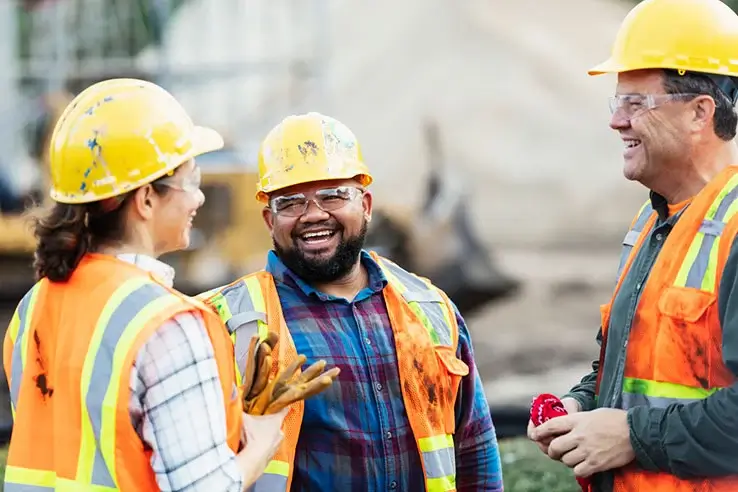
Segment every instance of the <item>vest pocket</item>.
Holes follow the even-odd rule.
[[[652,328],[647,323],[641,327],[651,336],[642,337],[644,342],[650,345],[648,349],[653,358],[652,374],[650,378],[659,381],[667,381],[695,388],[706,388],[710,387],[711,363],[713,350],[711,322],[713,318],[710,309],[716,301],[716,294],[693,288],[671,286],[664,289],[658,299],[657,308],[658,319],[654,319]]]
[[[455,417],[454,408],[461,379],[469,374],[469,367],[465,362],[457,358],[454,350],[448,346],[438,346],[434,348],[439,363],[439,368],[442,372],[442,376],[447,376],[443,384],[447,386],[445,392],[447,397],[443,405],[444,419],[444,424],[447,434],[454,434],[455,428]]]

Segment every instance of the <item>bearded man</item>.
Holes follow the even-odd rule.
[[[306,366],[321,359],[341,370],[332,387],[306,401],[293,404],[285,420],[283,445],[253,490],[257,491],[349,490],[354,491],[503,491],[496,435],[481,381],[474,360],[471,339],[463,318],[445,293],[426,280],[363,248],[372,210],[371,177],[354,134],[338,120],[316,113],[287,117],[269,132],[259,150],[259,177],[256,198],[264,204],[263,217],[275,245],[268,255],[265,269],[198,296],[218,312],[233,335],[237,365],[245,371],[250,338],[257,332],[265,342],[272,332],[279,340],[273,348],[273,374],[297,360],[297,354],[306,354]]]

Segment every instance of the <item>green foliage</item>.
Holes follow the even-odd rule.
[[[548,458],[530,440],[523,438],[500,440],[500,449],[503,471],[503,476],[505,492],[582,492],[570,469],[563,465]]]

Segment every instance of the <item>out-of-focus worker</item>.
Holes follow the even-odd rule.
[[[737,117],[735,107],[738,95],[738,16],[720,0],[645,0],[629,12],[618,33],[610,59],[590,70],[589,74],[617,73],[617,90],[611,102],[612,116],[610,126],[620,134],[624,147],[624,174],[627,179],[639,182],[650,190],[650,197],[633,220],[624,241],[618,280],[612,299],[601,308],[600,357],[589,374],[564,398],[572,415],[553,419],[529,433],[550,456],[574,468],[575,475],[594,475],[594,491],[738,491],[738,261],[738,149],[735,142]]]
[[[5,476],[5,491],[49,490],[194,491],[242,491],[262,473],[281,441],[281,419],[271,419],[249,432],[247,447],[239,453],[242,432],[242,404],[236,382],[233,346],[223,325],[208,307],[172,289],[173,270],[155,257],[188,246],[192,218],[205,199],[199,189],[199,172],[193,158],[223,146],[223,140],[214,130],[195,126],[180,104],[164,89],[139,79],[112,79],[88,87],[71,102],[56,124],[50,143],[51,206],[36,211],[36,283],[19,303],[4,340],[4,367],[9,383],[14,422]]]
[[[331,388],[303,403],[294,404],[285,421],[285,441],[265,474],[257,482],[255,491],[349,490],[354,491],[501,491],[502,479],[496,437],[482,383],[475,366],[470,335],[459,312],[443,292],[428,281],[363,248],[372,210],[371,177],[354,134],[341,121],[316,113],[287,117],[268,133],[260,149],[257,199],[265,204],[263,216],[273,238],[274,250],[269,253],[265,270],[247,275],[227,286],[200,295],[219,312],[243,346],[257,329],[279,333],[278,356],[273,371],[290,363],[301,352],[311,361],[323,358],[342,372]]]

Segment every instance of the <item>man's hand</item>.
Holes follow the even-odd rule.
[[[595,473],[625,466],[635,458],[631,443],[626,411],[617,409],[601,408],[587,412],[581,412],[552,419],[533,430],[531,438],[537,442],[548,442],[548,455],[553,459],[558,460],[572,468],[576,477],[586,477]]]
[[[532,440],[544,454],[548,454],[549,445],[553,437],[548,437],[542,440],[538,440],[534,438],[534,434],[533,432],[536,428],[533,422],[530,419],[527,428],[527,437]],[[561,401],[568,414],[578,413],[580,410],[580,406],[578,401],[570,397],[561,398]]]

